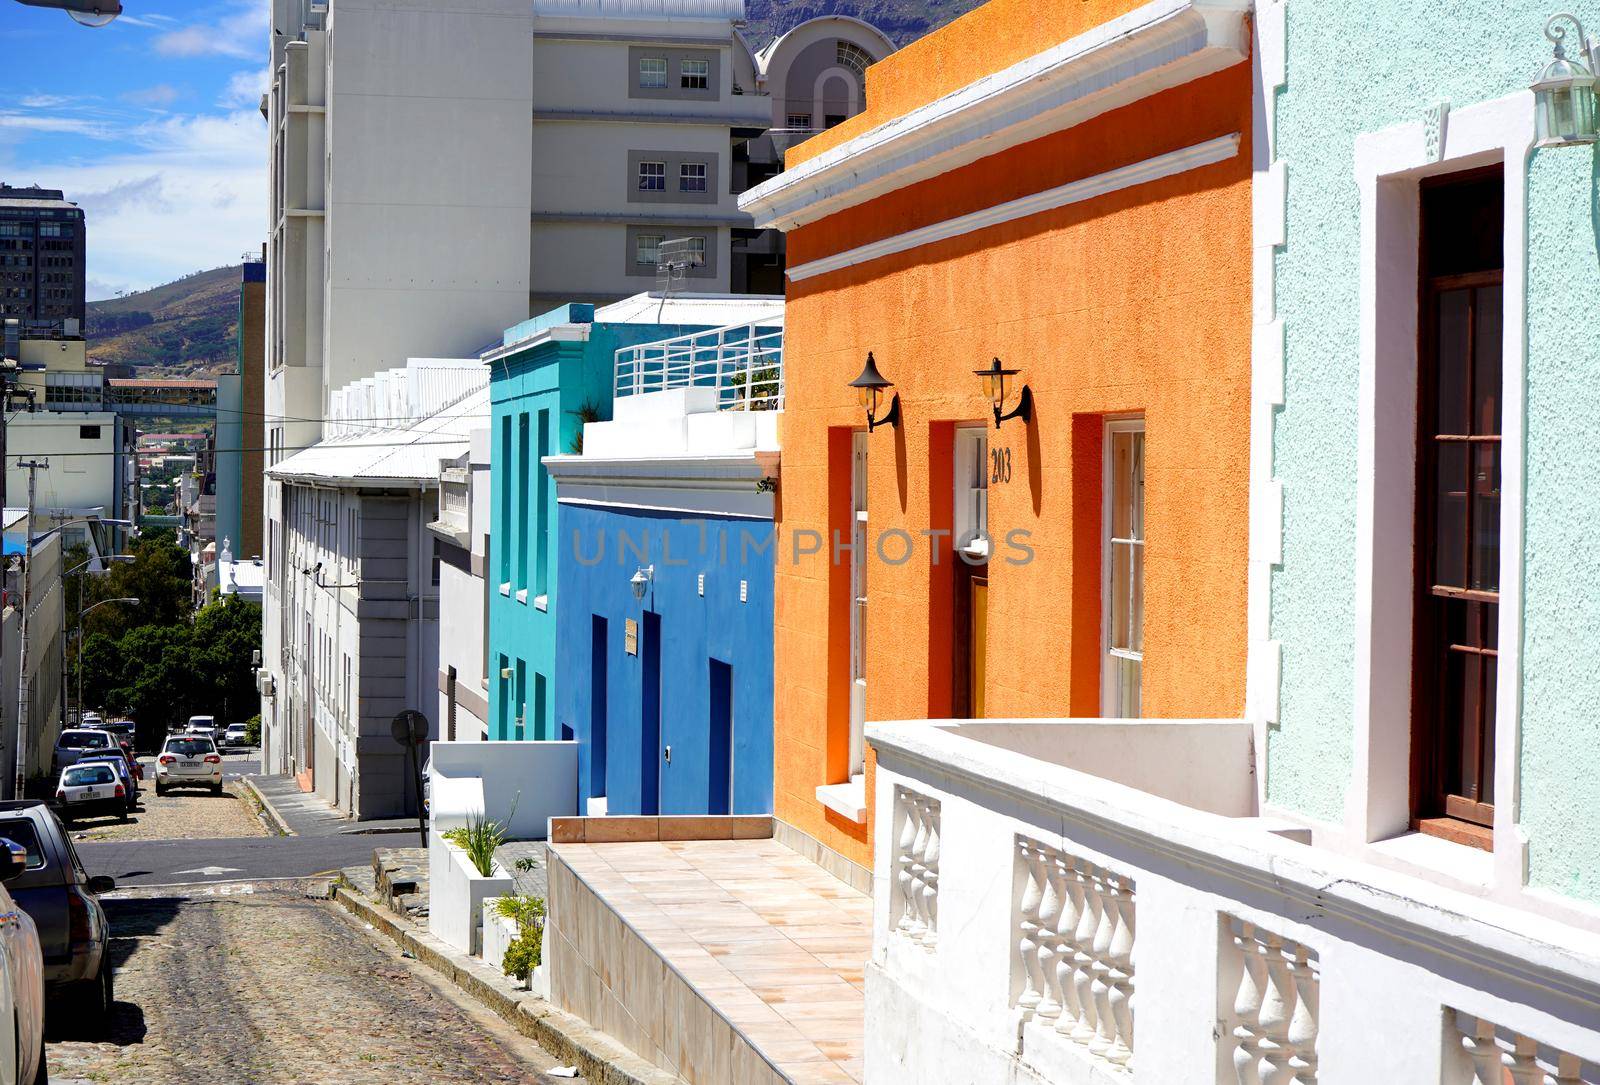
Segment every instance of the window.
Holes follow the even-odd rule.
[[[812,116],[808,113],[789,113],[786,118],[786,128],[790,129],[805,130],[810,130],[812,123]]]
[[[866,678],[865,646],[868,592],[867,578],[868,522],[868,432],[856,430],[852,436],[852,508],[850,574],[851,606],[851,661],[849,774],[853,777],[864,771],[864,729]]]
[[[1138,718],[1141,714],[1144,533],[1144,423],[1142,419],[1120,419],[1107,422],[1104,448],[1105,470],[1104,630],[1105,654],[1103,672],[1102,716],[1109,718]]]
[[[644,161],[639,163],[638,184],[639,191],[661,192],[665,190],[666,167],[664,162],[654,161]]]
[[[988,431],[986,427],[970,426],[956,429],[954,452],[954,475],[955,479],[953,541],[956,548],[974,554],[987,554],[989,550],[987,525]]]
[[[519,593],[526,591],[528,572],[530,478],[531,445],[530,440],[530,417],[525,411],[518,418],[517,492],[518,511],[515,541],[516,551],[516,575],[515,588]]]
[[[685,60],[680,61],[680,89],[699,90],[709,90],[709,71],[710,65],[708,60]]]
[[[702,236],[696,236],[685,239],[689,265],[693,267],[704,267],[706,260],[706,238]]]
[[[499,581],[508,587],[511,579],[510,540],[512,509],[511,495],[513,487],[511,482],[513,468],[512,453],[511,418],[506,416],[501,419],[501,445],[499,457],[492,465],[492,473],[497,476],[492,481],[492,492],[500,497],[500,541],[496,543],[499,559]]]
[[[58,237],[63,236],[63,229],[61,225],[57,223],[40,223],[38,229],[39,236],[44,237]]]
[[[534,592],[538,597],[545,597],[548,591],[549,543],[549,475],[542,462],[543,457],[551,454],[551,422],[549,410],[538,411],[537,437],[537,459],[533,465],[537,475],[536,493],[537,505],[535,516],[537,536],[534,541],[536,549]]]
[[[860,77],[865,77],[866,70],[874,61],[870,54],[859,46],[851,42],[841,40],[836,43],[836,63],[854,72]]]
[[[681,191],[686,192],[703,193],[707,191],[707,167],[705,163],[699,162],[686,162],[681,164],[680,169],[679,187]]]
[[[1491,848],[1494,795],[1501,493],[1503,253],[1503,173],[1496,167],[1423,186],[1416,505],[1417,590],[1415,597],[1413,748],[1417,827],[1423,831]]]
[[[667,87],[668,65],[666,58],[660,57],[643,57],[638,60],[639,78],[639,87],[650,89],[663,89]]]
[[[663,241],[663,236],[658,234],[639,234],[636,238],[635,263],[642,266],[656,267],[659,261],[660,253],[660,247]]]
[[[79,428],[79,436],[81,440],[99,440],[101,433],[101,427],[98,425],[81,425]]]

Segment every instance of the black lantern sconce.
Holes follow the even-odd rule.
[[[866,412],[869,432],[885,424],[898,427],[900,423],[900,402],[897,392],[893,395],[888,411],[880,419],[877,415],[883,393],[894,386],[877,369],[873,353],[869,353],[863,372],[848,385],[859,390],[860,402]]]
[[[1016,405],[1010,412],[1003,412],[1008,397],[1007,380],[1019,374],[1020,370],[1004,368],[1000,360],[995,358],[990,368],[973,372],[982,379],[985,395],[991,400],[997,430],[1003,421],[1013,418],[1021,418],[1025,425],[1031,421],[1032,407],[1032,396],[1030,386],[1023,384]]]

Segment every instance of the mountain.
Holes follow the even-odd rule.
[[[902,47],[978,6],[983,0],[746,0],[747,37],[758,48],[805,20],[824,15],[843,14],[859,18],[879,28],[898,46]]]
[[[236,359],[236,336],[241,268],[236,265],[196,273],[148,290],[87,304],[86,333],[89,357],[97,361],[126,363],[151,368],[150,376],[206,375],[232,367]]]

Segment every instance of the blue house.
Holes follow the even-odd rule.
[[[621,353],[613,421],[585,425],[581,453],[551,458],[546,464],[556,481],[562,516],[557,581],[562,600],[556,637],[557,722],[579,739],[579,793],[591,814],[764,814],[772,811],[773,747],[773,499],[778,463],[777,423],[782,402],[781,315],[770,303],[749,303],[752,322]]]
[[[487,563],[490,738],[501,740],[548,740],[572,737],[557,720],[558,508],[555,487],[541,461],[579,450],[585,422],[609,419],[617,379],[617,352],[625,348],[714,328],[751,303],[712,296],[682,296],[670,299],[641,295],[601,308],[585,304],[568,304],[507,329],[501,346],[481,356],[490,369],[491,425],[491,521]],[[635,374],[629,387],[641,387]]]

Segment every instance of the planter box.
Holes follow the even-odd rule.
[[[481,951],[481,929],[484,900],[509,895],[514,885],[512,874],[497,868],[493,876],[485,877],[476,870],[463,850],[433,835],[430,839],[430,898],[429,931],[462,952],[477,954]]]
[[[518,936],[518,926],[515,921],[497,914],[496,905],[500,897],[485,899],[481,907],[482,955],[484,962],[498,971],[503,969],[504,958],[510,944]],[[521,982],[512,977],[506,977],[516,986],[522,986]]]

